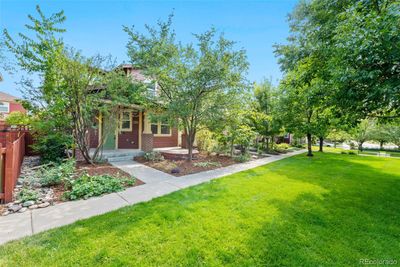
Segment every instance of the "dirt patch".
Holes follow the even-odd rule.
[[[165,160],[158,162],[154,162],[148,161],[142,157],[136,157],[135,160],[139,162],[148,166],[156,169],[179,177],[184,175],[196,173],[204,171],[216,169],[222,167],[233,165],[238,163],[232,158],[228,156],[214,156],[208,155],[204,153],[199,153],[196,160],[195,158],[192,162],[185,160]],[[179,170],[179,173],[172,173],[171,174],[172,170]]]

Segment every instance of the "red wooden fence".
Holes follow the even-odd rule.
[[[22,162],[25,154],[25,133],[23,133],[15,140],[7,142],[5,147],[0,143],[0,201],[4,202],[8,202],[12,201],[13,190],[16,184],[18,178],[20,174]]]

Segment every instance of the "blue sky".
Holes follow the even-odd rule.
[[[261,81],[264,77],[276,83],[281,76],[278,64],[273,52],[273,44],[285,42],[289,32],[287,20],[287,14],[291,12],[297,1],[293,0],[236,1],[118,1],[103,0],[99,1],[91,0],[80,1],[76,0],[61,1],[0,0],[0,24],[2,29],[6,28],[13,37],[19,32],[26,32],[24,25],[29,22],[26,14],[36,14],[35,7],[38,3],[46,15],[64,9],[67,19],[64,26],[68,31],[63,35],[66,43],[80,50],[87,56],[93,55],[97,53],[104,55],[110,54],[116,58],[119,63],[128,62],[126,52],[127,34],[121,30],[123,25],[134,25],[139,30],[143,30],[144,23],[153,24],[159,19],[164,19],[174,10],[175,16],[173,26],[176,31],[177,39],[185,43],[193,40],[192,34],[204,32],[212,26],[225,33],[226,38],[236,41],[238,47],[243,47],[247,52],[250,67],[248,77],[249,81]],[[0,90],[19,96],[21,95],[15,82],[20,79],[20,75],[16,74],[12,75],[3,72],[4,81],[0,83]]]

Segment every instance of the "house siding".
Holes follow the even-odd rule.
[[[153,143],[154,148],[173,147],[179,146],[178,145],[178,129],[176,128],[172,128],[172,132],[171,136],[154,136]]]

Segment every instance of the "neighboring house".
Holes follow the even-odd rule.
[[[0,93],[0,121],[4,121],[4,120],[8,114],[15,111],[19,111],[25,113],[26,113],[26,111],[21,104],[17,102],[18,98],[11,95],[7,93],[1,92]]]
[[[142,106],[135,105],[121,107],[117,115],[115,116],[104,117],[100,115],[95,127],[90,130],[89,135],[91,148],[97,147],[101,139],[101,135],[104,134],[104,129],[116,129],[114,130],[107,130],[108,133],[102,149],[139,149],[145,151],[150,151],[154,148],[172,147],[176,147],[180,145],[180,134],[177,129],[169,126],[169,124],[158,121],[151,122],[147,113]],[[120,66],[125,73],[131,76],[134,80],[149,84],[149,91],[152,95],[156,93],[156,84],[144,76],[139,70],[132,67],[132,65],[127,64]]]

